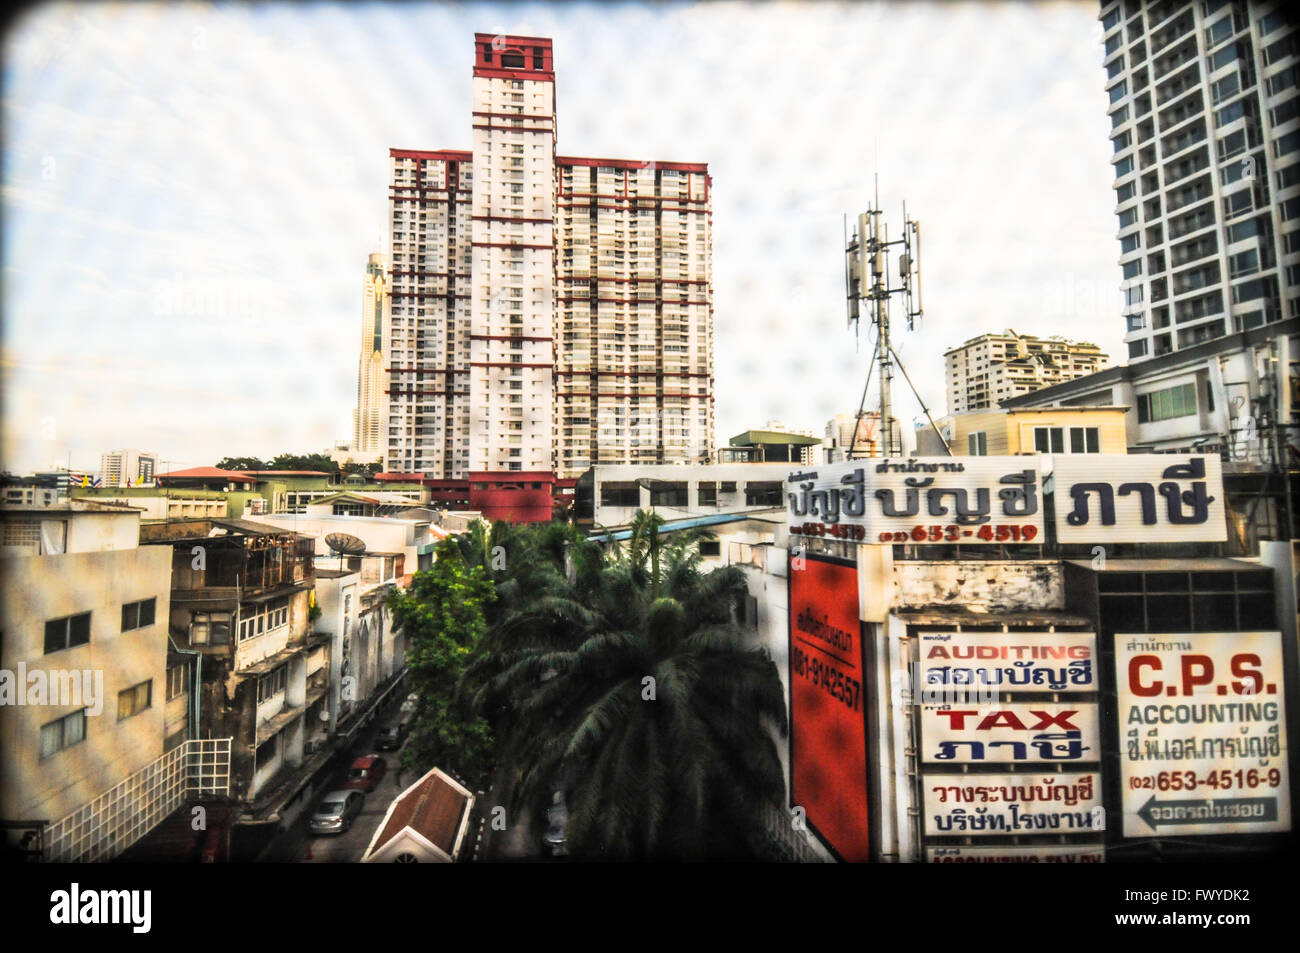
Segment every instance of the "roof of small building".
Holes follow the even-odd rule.
[[[451,857],[463,817],[472,799],[472,794],[437,768],[433,768],[399,795],[390,806],[386,818],[368,848],[366,854],[373,855],[404,830],[410,828]]]
[[[246,472],[219,469],[214,467],[199,467],[183,470],[173,471],[157,474],[157,478],[206,479],[223,479],[236,482],[257,482],[255,477]]]

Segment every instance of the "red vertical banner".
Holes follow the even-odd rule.
[[[868,804],[865,655],[859,618],[857,568],[851,563],[827,560],[806,554],[789,571],[789,601],[791,752],[791,792],[794,807],[803,809],[810,828],[843,860],[862,863],[870,859]]]

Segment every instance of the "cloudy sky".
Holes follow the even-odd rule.
[[[159,451],[169,468],[211,464],[224,455],[316,451],[351,436],[364,263],[384,238],[388,148],[469,148],[473,32],[545,35],[554,39],[560,154],[708,162],[714,183],[717,442],[774,418],[820,433],[829,416],[857,408],[870,351],[845,326],[841,228],[871,200],[873,171],[894,237],[903,203],[922,224],[925,317],[913,333],[895,333],[899,352],[935,415],[945,411],[941,352],[977,333],[1005,328],[1093,340],[1120,360],[1119,270],[1097,3],[877,3],[188,5],[139,3],[43,5],[32,9],[5,36],[3,88],[3,467],[19,473],[58,464],[96,469],[100,451],[130,446]],[[921,411],[900,380],[898,416],[908,422]]]

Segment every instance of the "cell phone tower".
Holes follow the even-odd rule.
[[[921,290],[920,223],[908,218],[904,202],[902,237],[891,241],[888,237],[888,224],[881,221],[877,176],[873,206],[857,217],[857,224],[851,238],[845,221],[846,259],[846,283],[848,324],[860,339],[861,311],[866,311],[876,332],[875,356],[865,384],[858,412],[858,421],[863,416],[872,374],[879,366],[880,412],[882,456],[902,455],[901,432],[896,430],[892,396],[894,364],[898,366],[944,448],[950,454],[948,443],[939,430],[892,345],[890,319],[890,304],[893,296],[901,294],[907,330],[913,330],[916,320],[923,316]],[[899,253],[896,279],[890,267],[890,258],[897,246]],[[852,459],[857,433],[856,427],[849,454]]]

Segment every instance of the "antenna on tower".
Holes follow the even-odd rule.
[[[945,450],[951,456],[950,447],[912,383],[891,342],[890,302],[893,296],[902,295],[903,315],[907,330],[914,330],[916,320],[922,317],[920,282],[920,224],[908,218],[904,202],[902,238],[889,241],[887,224],[882,223],[876,172],[873,206],[857,217],[857,229],[846,245],[846,291],[848,302],[848,323],[860,338],[860,301],[868,302],[866,309],[877,332],[872,370],[878,365],[880,374],[880,419],[883,456],[901,455],[901,434],[895,435],[892,394],[893,366],[897,364]],[[889,260],[895,246],[900,246],[897,277],[890,271]],[[850,459],[854,448],[851,444]]]

